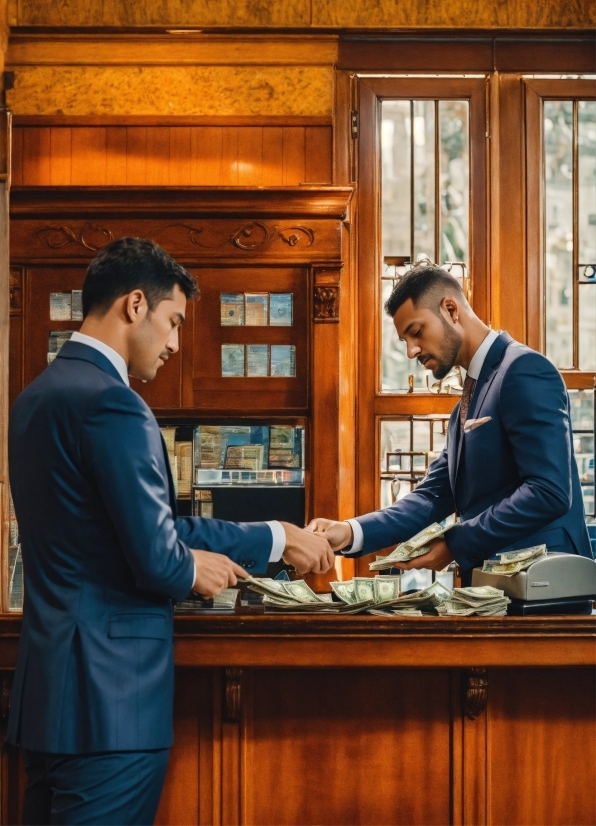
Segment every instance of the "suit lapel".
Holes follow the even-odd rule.
[[[459,418],[460,402],[455,407],[451,416],[448,427],[448,449],[447,453],[450,484],[453,492],[455,495],[455,485],[457,464],[459,455],[459,445],[461,441],[460,436]]]
[[[495,340],[489,350],[484,361],[469,408],[468,419],[477,418],[487,393],[499,369],[505,349],[513,340],[507,332],[502,332]],[[458,438],[454,472],[452,482],[452,490],[455,491],[455,484],[459,467],[464,438],[458,421]]]
[[[166,468],[168,480],[168,487],[170,498],[170,502],[174,518],[175,520],[177,517],[177,509],[176,494],[169,456],[163,435],[162,435],[160,430],[160,435]]]

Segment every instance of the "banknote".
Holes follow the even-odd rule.
[[[502,564],[522,562],[544,554],[547,551],[545,543],[540,545],[529,547],[529,548],[512,551],[504,552],[497,554]]]
[[[330,583],[330,585],[333,591],[340,600],[348,604],[356,602],[356,597],[353,581],[334,581]]]
[[[463,588],[454,588],[447,599],[437,607],[437,612],[443,616],[504,616],[507,611],[507,606],[510,602],[502,590],[489,586],[474,586]]]
[[[374,596],[376,604],[377,603],[393,600],[399,596],[400,592],[400,586],[401,576],[376,576],[373,579]]]
[[[357,600],[361,602],[370,600],[374,602],[375,600],[375,591],[373,579],[368,577],[354,577],[353,581],[354,583],[354,588]]]

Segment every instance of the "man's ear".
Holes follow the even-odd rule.
[[[446,296],[441,300],[440,309],[453,324],[457,323],[460,313],[460,307],[456,299],[450,296]]]
[[[148,307],[147,302],[144,294],[142,290],[137,289],[128,294],[125,298],[124,312],[127,319],[130,323],[135,323],[145,318]]]

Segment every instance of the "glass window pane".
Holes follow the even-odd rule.
[[[596,514],[595,509],[594,484],[595,479],[594,470],[594,390],[569,390],[571,413],[571,419],[573,435],[573,445],[576,459],[578,466],[586,515],[593,518]]]
[[[596,101],[578,101],[578,194],[579,198],[578,227],[578,259],[580,264],[596,264]]]
[[[440,262],[452,261],[469,262],[468,240],[469,226],[469,105],[467,101],[439,100],[440,140],[441,229],[441,245]]]
[[[382,238],[383,256],[411,256],[410,230],[410,182],[411,168],[410,157],[411,135],[411,103],[406,100],[382,102],[381,143],[382,165]]]
[[[408,378],[410,374],[414,375],[414,388],[427,390],[426,377],[428,376],[430,382],[434,381],[432,374],[415,360],[410,360],[407,356],[405,344],[399,341],[392,319],[385,312],[383,308],[392,291],[394,284],[393,280],[382,280],[382,304],[381,308],[382,320],[382,391],[403,392],[408,392]]]
[[[596,371],[596,283],[585,283],[579,285],[578,308],[579,340],[579,369],[583,371]]]
[[[414,261],[421,255],[436,261],[435,240],[435,101],[413,101],[414,113],[414,226]]]
[[[559,368],[573,368],[573,262],[573,105],[571,101],[544,101],[544,141],[545,151],[544,166],[545,188],[545,270],[546,356]]]

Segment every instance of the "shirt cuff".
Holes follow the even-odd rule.
[[[357,519],[353,518],[352,519],[344,520],[352,527],[353,537],[353,541],[351,547],[344,550],[342,550],[342,554],[346,556],[354,555],[358,553],[362,550],[364,543],[363,529]]]
[[[281,558],[286,546],[286,536],[284,528],[279,521],[269,521],[265,523],[270,527],[272,534],[272,545],[269,562],[278,562]]]

